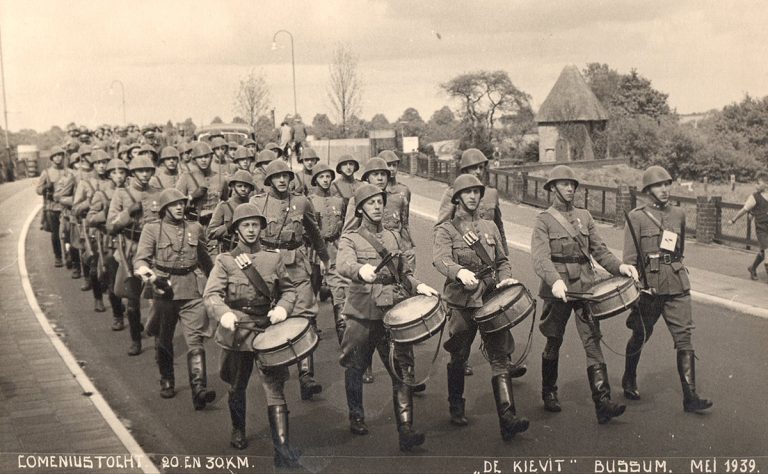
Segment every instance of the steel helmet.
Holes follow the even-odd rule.
[[[290,177],[289,181],[294,179],[295,175],[288,164],[284,161],[280,160],[275,160],[270,162],[265,171],[265,175],[264,182],[265,185],[271,185],[271,181],[274,176],[283,173],[287,173]]]
[[[261,165],[267,163],[269,163],[278,158],[278,155],[273,151],[269,149],[265,149],[260,152],[257,156],[255,162],[256,165]]]
[[[165,159],[172,158],[178,159],[180,158],[180,154],[177,148],[176,148],[172,146],[167,146],[162,149],[160,156],[161,161]]]
[[[94,163],[102,161],[110,161],[109,155],[105,151],[101,149],[97,149],[90,154],[86,155],[85,159],[90,163]]]
[[[556,181],[563,180],[569,180],[574,182],[577,189],[579,181],[573,169],[568,166],[564,165],[559,165],[554,167],[550,173],[548,178],[543,187],[545,190],[550,191],[552,186]]]
[[[249,185],[253,189],[255,188],[255,184],[252,177],[251,173],[245,170],[237,170],[234,174],[229,180],[229,184],[232,185],[237,182],[242,183]]]
[[[382,158],[374,157],[369,159],[366,165],[361,177],[362,181],[366,181],[369,174],[375,171],[384,171],[387,175],[387,179],[391,178],[391,174],[386,162]]]
[[[70,168],[77,163],[81,161],[81,156],[78,152],[74,152],[76,153],[73,153],[69,156],[68,165]]]
[[[82,145],[78,148],[78,152],[81,157],[83,157],[86,155],[91,154],[93,149],[90,145],[84,145],[86,144]]]
[[[239,145],[235,142],[234,141],[231,141],[227,142],[228,149],[231,151],[235,150]]]
[[[476,176],[469,174],[462,174],[455,179],[453,186],[453,193],[450,201],[455,204],[459,204],[459,194],[463,191],[473,188],[480,188],[480,192],[481,200],[484,195],[485,190],[485,186]]]
[[[52,158],[57,155],[60,155],[65,156],[66,154],[65,150],[61,147],[59,146],[55,146],[51,148],[51,151],[49,157]]]
[[[128,166],[122,159],[114,158],[109,161],[107,165],[106,170],[108,173],[112,170],[117,169],[122,169],[128,171]]]
[[[281,157],[283,154],[283,149],[277,144],[273,142],[270,142],[265,145],[264,150],[271,150],[275,152],[277,156],[277,157]]]
[[[646,192],[650,186],[661,183],[674,181],[671,176],[664,167],[654,165],[647,168],[642,175],[642,192]]]
[[[155,158],[158,156],[157,151],[152,145],[147,144],[143,144],[140,148],[139,152],[140,154],[147,153],[151,153]]]
[[[343,164],[347,162],[354,162],[354,172],[356,172],[360,169],[360,165],[357,159],[350,155],[342,155],[339,160],[336,166],[336,172],[341,173],[340,169]]]
[[[141,155],[136,158],[132,160],[129,165],[129,170],[133,172],[140,169],[150,169],[155,170],[155,166],[151,159],[151,158]]]
[[[187,201],[187,197],[180,191],[175,188],[168,188],[163,190],[160,194],[158,198],[158,203],[159,211],[162,212],[164,208],[171,204],[181,201]]]
[[[229,232],[234,233],[240,221],[250,218],[256,218],[260,220],[262,228],[266,227],[267,223],[266,218],[261,211],[258,206],[250,203],[245,203],[237,206],[234,211],[232,221],[229,226]]]
[[[302,154],[298,160],[300,162],[306,159],[315,159],[319,160],[319,156],[316,151],[312,148],[311,147],[307,147],[302,150]]]
[[[188,142],[182,142],[177,145],[177,149],[178,149],[180,155],[190,152],[192,150],[192,146],[193,145]]]
[[[227,142],[225,141],[223,137],[216,136],[218,137],[213,138],[211,142],[211,148],[215,150],[215,149],[220,148],[228,148],[229,146]]]
[[[374,185],[369,183],[366,183],[357,188],[354,194],[355,204],[355,215],[361,215],[363,203],[369,199],[377,195],[382,195],[383,201],[386,206],[387,196],[385,191]]]
[[[236,161],[244,159],[252,160],[254,157],[252,150],[243,146],[241,146],[236,149],[234,153],[233,160]]]
[[[257,143],[252,139],[246,139],[243,144],[243,146],[248,147],[257,147]]]
[[[310,181],[311,185],[317,186],[317,179],[320,174],[324,172],[329,172],[331,175],[331,180],[335,180],[335,173],[327,164],[321,163],[313,167],[312,173],[312,177]]]
[[[488,160],[484,153],[478,149],[474,148],[470,148],[462,152],[459,167],[459,171],[462,172],[467,168],[473,166],[483,163],[487,163]]]
[[[194,159],[214,154],[213,153],[211,147],[206,143],[202,142],[198,142],[193,145],[191,155],[192,159]]]
[[[395,163],[399,163],[400,159],[394,151],[390,150],[382,150],[377,156],[380,158],[384,159],[384,161],[388,164]]]
[[[130,155],[131,151],[138,148],[140,149],[142,147],[137,143],[135,142],[128,145],[125,151]]]

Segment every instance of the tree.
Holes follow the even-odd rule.
[[[610,68],[607,64],[595,63],[589,63],[582,72],[587,83],[597,98],[603,105],[607,107],[612,104],[612,100],[618,89],[622,75],[615,70]]]
[[[235,116],[232,120],[232,123],[243,124],[248,124],[246,121],[246,120],[239,116]]]
[[[658,120],[660,117],[671,114],[671,110],[667,102],[668,94],[663,93],[653,88],[650,80],[638,74],[636,70],[632,69],[630,74],[622,76],[616,91],[611,100],[611,105],[626,115],[634,116],[639,115],[645,115]]]
[[[458,134],[458,127],[459,123],[450,107],[445,106],[433,113],[426,125],[426,130],[424,138],[425,143],[452,139],[456,139]]]
[[[515,114],[525,107],[529,107],[530,95],[516,88],[505,71],[496,71],[482,71],[462,74],[440,85],[450,98],[459,100],[461,104],[460,115],[464,124],[463,128],[467,134],[463,141],[468,144],[482,149],[489,150],[494,131],[495,122],[503,114]]]
[[[342,137],[347,137],[348,121],[352,115],[357,115],[361,112],[362,82],[358,69],[358,57],[344,44],[338,43],[333,53],[332,61],[329,66],[330,80],[327,95],[332,107],[336,114]]]
[[[422,138],[426,130],[426,125],[419,113],[415,108],[409,107],[403,113],[397,120],[397,124],[401,129],[403,136],[416,136]]]
[[[257,74],[252,70],[244,78],[240,80],[239,87],[235,97],[234,104],[235,114],[243,117],[246,123],[255,128],[259,117],[266,112],[269,106],[269,89],[265,79],[262,73]]]
[[[361,119],[356,115],[352,114],[349,118],[347,124],[347,131],[346,138],[366,138],[368,135],[369,123]]]
[[[219,116],[215,116],[211,122],[211,124],[222,124],[223,122],[223,121]]]
[[[267,115],[262,115],[258,117],[254,129],[257,142],[263,145],[271,141],[276,141],[277,137],[277,130],[274,125],[273,119]]]
[[[195,134],[196,126],[192,118],[186,118],[181,124],[181,130],[183,130],[183,136],[191,137]]]
[[[332,139],[338,137],[338,129],[336,125],[332,123],[328,116],[325,114],[316,114],[312,121],[312,132],[317,138],[324,139]]]
[[[381,113],[377,113],[377,114],[373,116],[370,122],[371,129],[375,130],[386,129],[392,129],[392,127],[385,115]]]

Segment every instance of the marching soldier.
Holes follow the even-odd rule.
[[[304,151],[304,143],[307,137],[306,127],[302,121],[301,115],[295,114],[294,121],[292,125],[292,136],[294,144],[294,150],[298,160],[301,160],[303,149]]]
[[[235,167],[235,173],[240,170],[242,170],[250,173],[250,169],[255,156],[250,148],[240,146],[235,149],[233,155],[233,160]]]
[[[234,236],[230,231],[232,218],[237,207],[241,204],[247,203],[254,189],[254,185],[253,180],[249,172],[244,170],[239,170],[229,179],[229,184],[231,188],[230,197],[227,201],[222,201],[217,205],[207,229],[206,234],[209,241],[216,241],[220,244],[217,254],[229,251],[234,247]]]
[[[539,328],[547,340],[542,357],[542,397],[545,409],[551,412],[560,412],[561,408],[557,395],[557,383],[559,352],[566,326],[572,312],[576,314],[575,323],[586,353],[588,378],[596,411],[598,423],[603,424],[624,413],[625,406],[612,402],[607,370],[600,344],[601,335],[598,321],[592,320],[584,301],[570,301],[566,292],[585,292],[598,280],[592,262],[592,257],[612,275],[627,275],[637,280],[637,271],[630,265],[624,264],[610,252],[598,234],[592,217],[588,210],[573,207],[573,199],[579,182],[573,170],[567,166],[561,165],[554,168],[544,186],[545,190],[553,192],[555,196],[551,207],[538,215],[532,235],[531,249],[534,271],[541,279],[539,296],[545,301]]]
[[[694,352],[692,340],[693,325],[690,292],[690,284],[686,268],[683,263],[685,240],[685,214],[680,208],[669,205],[669,191],[672,178],[662,166],[651,166],[642,175],[642,191],[650,197],[650,202],[631,211],[625,232],[623,261],[631,265],[638,264],[639,258],[644,260],[644,278],[649,290],[641,293],[639,302],[632,308],[626,324],[633,332],[626,346],[625,370],[622,382],[625,397],[632,400],[640,400],[636,379],[636,372],[643,346],[653,333],[653,328],[659,317],[663,317],[672,336],[677,354],[677,365],[683,393],[683,407],[685,412],[700,412],[713,406],[713,401],[699,397],[696,391]],[[640,256],[633,240],[631,228],[639,240]]]
[[[90,279],[95,302],[95,312],[104,312],[103,293],[107,292],[113,315],[113,321],[112,330],[118,331],[124,329],[124,313],[125,309],[120,298],[114,292],[118,264],[114,257],[114,253],[116,245],[114,237],[107,234],[106,227],[108,210],[116,190],[124,188],[129,171],[127,165],[121,159],[111,159],[105,167],[109,179],[105,184],[100,183],[90,199],[86,220],[86,230],[91,243],[94,255],[91,260],[90,271]]]
[[[172,146],[167,146],[162,149],[159,159],[159,168],[152,178],[150,184],[154,187],[160,189],[165,189],[174,188],[179,179],[179,162],[180,156],[178,150]]]
[[[221,173],[212,169],[211,162],[214,153],[205,142],[199,142],[194,145],[191,153],[192,161],[189,172],[181,175],[175,187],[188,197],[192,205],[188,217],[198,220],[203,226],[207,225],[216,206],[219,202],[226,183],[226,180]]]
[[[81,156],[89,156],[91,152],[89,145],[81,145],[82,154],[76,153],[70,156],[69,167],[71,171],[64,179],[57,182],[53,195],[53,199],[61,204],[62,208],[60,216],[60,238],[64,250],[65,264],[66,268],[73,270],[71,277],[78,280],[82,276],[80,254],[80,237],[75,218],[72,211],[74,194],[78,181],[91,175],[90,164],[85,166],[88,171],[78,171]]]
[[[313,193],[314,189],[311,182],[314,175],[312,171],[319,161],[319,157],[314,149],[308,147],[304,151],[303,156],[297,154],[297,161],[302,164],[302,170],[296,176],[292,182],[293,186],[292,192],[302,194],[307,196]]]
[[[216,137],[211,140],[211,147],[214,154],[213,161],[211,165],[212,169],[224,176],[228,175],[233,172],[228,156],[229,145],[223,137]]]
[[[436,227],[433,250],[433,265],[446,279],[443,292],[443,298],[449,310],[449,337],[444,346],[452,356],[447,366],[448,382],[448,398],[452,425],[467,426],[468,421],[465,415],[464,382],[464,370],[478,327],[473,318],[473,313],[482,306],[493,290],[519,283],[511,277],[511,268],[501,242],[501,236],[493,222],[479,216],[479,206],[485,191],[485,186],[473,175],[466,174],[457,177],[454,183],[451,201],[456,207],[454,218]],[[508,368],[515,343],[510,330],[481,334],[485,355],[489,362],[492,374],[492,385],[502,437],[505,441],[511,440],[514,435],[528,430],[529,420],[516,415],[511,379]],[[476,240],[474,245],[470,247],[468,239]],[[482,250],[473,248],[475,244],[481,246]]]
[[[359,161],[350,155],[342,155],[339,160],[336,166],[336,172],[338,176],[334,181],[332,185],[332,194],[342,197],[348,203],[352,199],[357,188],[363,183],[353,176],[360,169]]]
[[[351,280],[343,311],[346,324],[341,345],[342,352],[340,363],[345,369],[345,384],[351,432],[362,436],[369,432],[365,423],[363,400],[363,373],[371,364],[374,351],[378,351],[381,359],[390,372],[393,389],[393,403],[398,430],[400,450],[407,451],[425,442],[425,435],[413,429],[413,405],[411,388],[399,380],[405,376],[406,370],[396,358],[394,367],[389,367],[389,346],[383,324],[384,314],[394,305],[416,293],[434,296],[438,294],[434,289],[414,278],[413,270],[408,259],[401,256],[402,252],[408,249],[397,232],[384,228],[382,221],[388,196],[384,190],[372,184],[364,184],[355,192],[356,216],[361,222],[357,228],[342,234],[337,259],[337,266],[340,274]],[[399,255],[379,271],[375,271],[386,253]]]
[[[180,142],[177,147],[179,152],[180,157],[179,166],[180,174],[190,172],[191,167],[190,167],[192,147],[192,144],[188,142]]]
[[[151,161],[156,167],[158,164],[158,156],[157,149],[153,145],[149,143],[144,143],[138,150],[137,155],[146,157],[151,160]]]
[[[313,176],[310,184],[314,190],[309,197],[316,214],[321,236],[326,243],[329,257],[330,266],[327,270],[325,278],[331,290],[332,303],[333,307],[335,326],[339,343],[341,343],[345,325],[342,313],[345,297],[346,282],[339,276],[336,264],[336,259],[338,252],[338,245],[346,210],[346,201],[341,197],[331,195],[331,184],[335,177],[334,171],[324,164],[319,164],[313,167]],[[315,269],[313,264],[312,276],[320,273],[319,268]],[[306,148],[307,155],[311,148]]]
[[[117,235],[116,258],[119,264],[115,285],[116,293],[126,298],[126,310],[132,344],[127,355],[134,356],[140,354],[142,349],[141,338],[143,329],[140,310],[141,280],[133,273],[133,261],[143,226],[148,223],[158,220],[158,199],[160,190],[150,185],[150,180],[156,168],[150,159],[146,154],[132,160],[128,167],[133,179],[126,187],[117,189],[110,203],[106,227],[110,235]]]
[[[264,146],[263,150],[268,150],[274,152],[278,158],[282,157],[284,155],[283,150],[277,143],[273,142],[269,142]]]
[[[255,193],[264,193],[268,191],[264,185],[264,181],[266,174],[266,165],[278,158],[277,154],[273,151],[266,149],[258,153],[253,166],[252,173],[254,181]]]
[[[248,203],[237,206],[231,224],[231,231],[238,236],[238,245],[232,252],[219,254],[204,291],[204,300],[209,312],[220,322],[216,336],[217,342],[223,349],[220,377],[230,385],[228,402],[232,426],[231,445],[237,449],[245,449],[248,445],[246,433],[246,391],[254,365],[255,354],[252,347],[252,342],[257,332],[265,330],[269,325],[284,321],[293,310],[297,294],[284,262],[284,253],[263,248],[260,244],[260,234],[268,225],[266,219],[257,206]],[[265,368],[257,365],[266,397],[268,414],[274,449],[274,466],[298,467],[299,452],[291,448],[289,442],[288,411],[283,387],[290,374],[286,366]],[[261,290],[250,281],[259,276],[266,286]]]
[[[317,329],[318,306],[313,293],[310,281],[310,268],[305,239],[311,241],[311,247],[317,254],[324,269],[329,268],[329,257],[325,241],[321,237],[315,218],[315,213],[310,202],[305,196],[289,193],[289,183],[295,177],[287,163],[281,160],[274,160],[266,168],[265,185],[267,192],[253,196],[250,201],[257,206],[266,217],[267,225],[260,237],[262,245],[267,249],[277,250],[284,255],[284,262],[297,291],[296,302],[291,316],[304,317],[309,319],[313,327]],[[311,355],[299,362],[301,396],[302,400],[310,400],[314,394],[322,392],[322,386],[314,380],[314,361]]]
[[[156,338],[156,359],[160,373],[161,397],[170,398],[175,395],[173,336],[177,322],[181,322],[182,330],[187,346],[187,359],[189,383],[192,390],[192,399],[195,410],[201,410],[216,398],[215,391],[207,389],[207,373],[205,351],[203,346],[204,338],[213,336],[213,329],[203,304],[201,291],[206,277],[212,267],[211,259],[206,251],[204,230],[199,223],[184,220],[187,197],[175,188],[169,188],[161,192],[157,201],[159,221],[149,222],[144,226],[133,261],[134,272],[145,284],[151,283],[154,296],[153,308],[159,320],[159,332]]]

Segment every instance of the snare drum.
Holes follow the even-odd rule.
[[[390,332],[392,340],[398,343],[409,343],[414,344],[426,340],[441,330],[446,320],[446,316],[438,297],[418,295],[409,298],[397,304],[385,314],[383,322],[385,326]]]
[[[586,303],[590,310],[592,317],[596,320],[605,319],[620,314],[631,307],[640,298],[640,291],[638,286],[633,278],[624,276],[615,276],[598,282],[587,291],[592,294]]]
[[[319,338],[311,326],[308,319],[300,317],[294,317],[268,327],[264,332],[257,335],[253,340],[252,346],[256,354],[257,359],[262,367],[275,367],[288,366],[295,363],[309,355],[317,348]]]
[[[521,284],[515,284],[498,291],[479,308],[474,312],[473,317],[481,332],[486,334],[501,331],[513,327],[521,322],[535,311],[535,302],[527,288]]]

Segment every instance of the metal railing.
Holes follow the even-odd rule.
[[[434,180],[443,182],[452,185],[451,179],[452,175],[452,169],[454,165],[454,161],[444,160],[435,160]]]
[[[421,177],[427,178],[429,171],[429,164],[430,158],[421,154],[417,156],[417,175]]]

